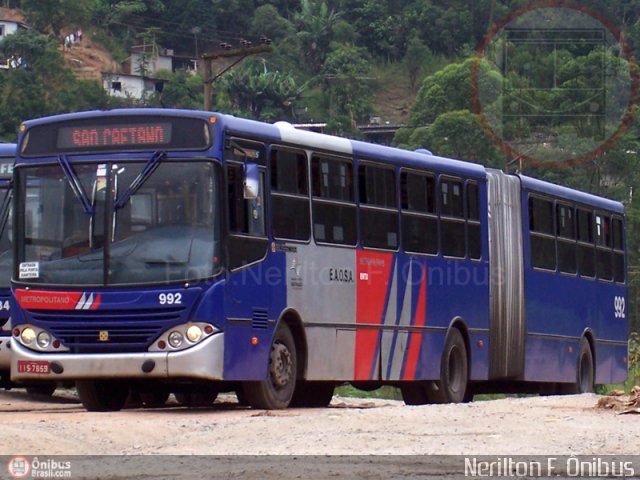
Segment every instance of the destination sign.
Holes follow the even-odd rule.
[[[76,127],[63,127],[58,129],[57,147],[61,149],[96,147],[143,145],[167,145],[171,143],[172,124],[167,122],[145,124],[104,126],[99,125]]]
[[[119,115],[121,116],[98,116],[62,121],[54,121],[29,128],[22,138],[21,154],[27,157],[73,153],[116,152],[170,150],[203,150],[211,146],[210,124],[203,119],[186,116]]]

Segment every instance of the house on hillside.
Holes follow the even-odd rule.
[[[132,47],[129,58],[120,66],[123,73],[102,72],[103,87],[110,96],[134,99],[142,99],[152,94],[161,92],[166,80],[154,78],[159,71],[173,71],[173,49],[161,49],[147,45]]]
[[[103,83],[103,87],[107,93],[111,96],[122,98],[141,99],[153,94],[161,92],[166,81],[161,79],[157,79],[145,76],[120,73],[102,72]]]
[[[24,29],[28,28],[26,24],[11,18],[11,16],[4,16],[2,11],[7,9],[0,9],[0,42],[7,36],[16,33],[19,29],[24,28]]]

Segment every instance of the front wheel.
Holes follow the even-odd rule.
[[[246,382],[243,386],[244,396],[249,405],[254,408],[267,409],[280,409],[287,408],[291,402],[295,390],[297,369],[297,357],[294,338],[289,328],[285,323],[281,323],[276,330],[271,346],[268,362],[267,378],[263,381],[253,382]]]
[[[118,411],[123,408],[127,400],[129,393],[129,387],[126,383],[110,380],[76,380],[76,389],[81,402],[87,411]]]
[[[441,360],[440,379],[437,385],[438,389],[435,396],[437,403],[459,403],[465,400],[468,383],[468,375],[467,352],[465,343],[462,335],[458,329],[452,328],[447,336]]]

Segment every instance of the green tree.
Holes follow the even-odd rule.
[[[57,42],[39,34],[34,30],[21,30],[0,42],[0,54],[4,59],[12,55],[20,56],[28,67],[0,71],[0,138],[15,139],[19,124],[27,119],[53,114],[93,108],[105,108],[108,104],[108,97],[100,85],[94,82],[76,80],[70,71],[64,67],[63,60],[57,48]]]
[[[326,88],[331,99],[331,108],[330,117],[347,116],[351,127],[355,128],[356,123],[367,119],[373,110],[372,99],[373,90],[371,83],[373,78],[369,77],[370,67],[367,51],[362,48],[351,45],[341,45],[334,45],[334,49],[327,57],[323,70]]]
[[[484,165],[502,167],[502,155],[483,129],[477,115],[465,110],[442,113],[429,128],[424,127],[416,129],[409,139],[409,146],[413,148],[426,148],[438,155],[480,163]]]
[[[221,98],[226,98],[229,108],[235,112],[240,112],[245,115],[249,115],[253,118],[268,121],[283,119],[292,119],[292,109],[306,85],[299,86],[291,74],[268,70],[266,64],[257,59],[253,59],[241,67],[234,70],[225,76],[218,82],[219,87],[225,91]]]
[[[331,9],[325,1],[321,0],[301,0],[301,11],[294,18],[298,28],[298,36],[301,42],[302,52],[304,52],[305,62],[312,72],[316,73],[320,71],[330,47],[330,43],[332,39],[333,27],[338,19],[340,18],[340,14]]]
[[[71,28],[89,24],[90,21],[100,6],[100,0],[23,0],[22,7],[33,26],[39,30],[44,31],[50,30],[55,36],[60,37],[62,28],[66,26]]]

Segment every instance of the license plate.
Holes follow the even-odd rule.
[[[18,373],[46,374],[50,374],[50,365],[48,361],[34,361],[18,360]]]

